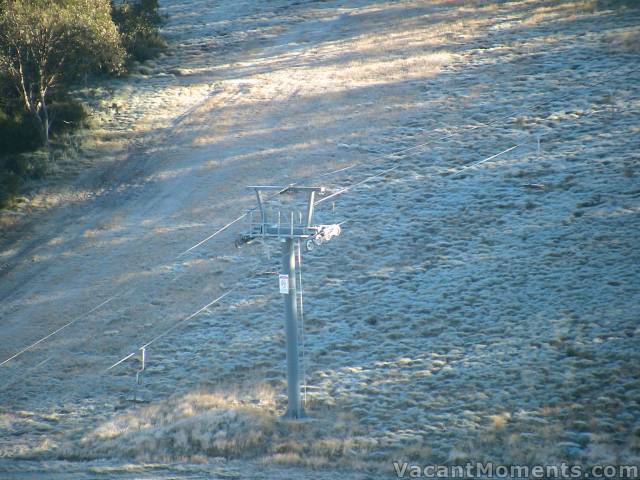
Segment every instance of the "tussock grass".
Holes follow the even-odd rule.
[[[640,31],[636,29],[637,30],[630,30],[621,32],[610,36],[607,40],[608,42],[614,50],[629,53],[640,54]]]
[[[242,459],[257,459],[265,463],[284,464],[317,468],[326,466],[367,467],[360,461],[377,443],[368,437],[353,415],[322,409],[319,404],[314,405],[308,421],[283,421],[271,387],[261,386],[253,389],[221,390],[200,390],[172,397],[167,401],[126,412],[102,424],[87,434],[77,444],[64,446],[59,453],[60,457],[86,460],[105,457],[117,457],[146,462],[164,462],[180,460],[194,460],[219,457]]]

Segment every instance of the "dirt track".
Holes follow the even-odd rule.
[[[397,162],[399,170],[340,199],[335,217],[325,208],[319,218],[349,219],[343,236],[311,255],[306,263],[310,397],[316,409],[350,412],[357,427],[359,460],[383,463],[400,456],[422,461],[479,458],[503,461],[637,461],[640,378],[638,370],[638,174],[638,55],[617,40],[639,25],[638,10],[625,14],[573,6],[537,11],[545,2],[526,2],[467,9],[455,2],[355,2],[340,8],[333,2],[204,2],[183,0],[166,7],[171,52],[130,94],[150,110],[138,121],[147,128],[125,158],[79,178],[72,204],[62,201],[26,229],[25,238],[2,249],[0,361],[75,318],[68,328],[0,369],[8,387],[0,391],[0,454],[7,457],[88,459],[108,456],[90,430],[113,420],[132,392],[135,360],[105,374],[108,366],[247,277],[250,271],[272,265],[259,248],[234,249],[234,228],[180,258],[175,257],[253,205],[246,184],[287,184],[360,162],[369,165],[325,178],[331,188],[348,185]],[[150,352],[143,394],[160,402],[202,386],[214,388],[266,383],[275,390],[274,410],[282,409],[283,363],[280,303],[273,277],[257,277],[220,305],[176,331]],[[143,460],[167,459],[172,452],[137,451],[123,444],[136,439],[134,434],[112,447],[115,458],[139,455]],[[451,180],[453,170],[518,144],[520,148]],[[382,158],[383,154],[446,136],[410,157]],[[542,102],[540,106],[488,128],[481,125]],[[0,465],[15,472],[27,464],[11,461]],[[535,134],[544,134],[541,154],[536,153]],[[179,457],[199,454],[191,444]],[[282,476],[280,469],[250,475]],[[175,101],[176,91],[190,98]],[[90,447],[78,447],[83,436]]]

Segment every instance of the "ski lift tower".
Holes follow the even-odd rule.
[[[325,195],[325,187],[291,186],[253,186],[247,187],[255,191],[258,207],[250,211],[248,231],[236,242],[237,247],[259,239],[264,242],[274,239],[282,241],[282,269],[279,277],[280,293],[284,295],[285,317],[287,378],[288,407],[285,414],[286,418],[296,419],[305,418],[305,413],[300,401],[300,374],[298,348],[298,309],[297,298],[295,245],[304,242],[305,248],[309,251],[340,234],[340,225],[313,225],[314,207],[317,195]],[[286,195],[290,200],[285,208],[281,203]],[[306,205],[299,200],[301,195],[306,196]],[[257,211],[259,218],[255,219]]]

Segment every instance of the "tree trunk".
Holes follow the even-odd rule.
[[[43,140],[46,148],[49,148],[49,137],[50,125],[48,109],[46,102],[46,94],[43,92],[41,92],[40,99],[42,114],[41,120],[42,126]]]

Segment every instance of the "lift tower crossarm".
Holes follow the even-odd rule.
[[[289,193],[314,192],[324,194],[326,190],[325,187],[301,186],[290,185],[288,186],[261,185],[260,185],[253,186],[248,186],[247,188],[255,190],[264,191],[281,191],[281,193]]]

